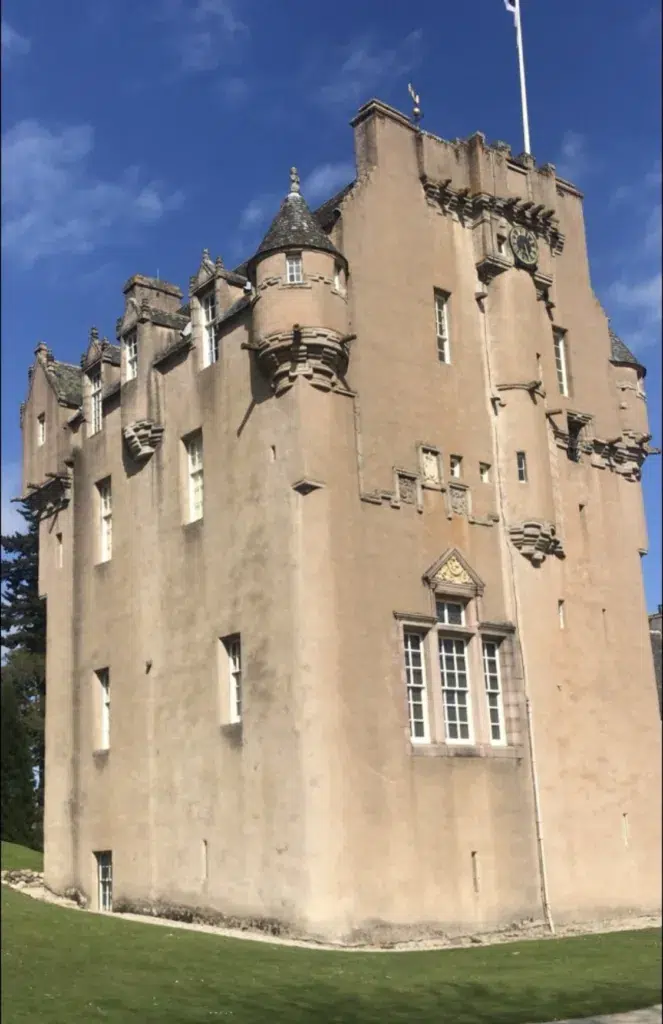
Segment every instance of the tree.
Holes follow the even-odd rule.
[[[0,785],[0,831],[3,840],[33,847],[36,843],[35,828],[37,818],[36,797],[31,758],[27,736],[13,685],[3,673],[0,689],[0,762],[1,766]]]
[[[25,533],[18,532],[1,538],[2,554],[1,570],[2,590],[2,646],[9,652],[2,674],[11,687],[31,763],[30,781],[36,788],[37,819],[30,824],[35,841],[40,842],[43,828],[45,677],[46,627],[46,602],[39,597],[38,573],[39,539],[39,514],[28,502],[21,502],[18,509],[28,525]]]

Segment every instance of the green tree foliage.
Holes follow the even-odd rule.
[[[0,762],[1,766],[0,783],[0,827],[2,840],[33,847],[36,840],[37,812],[32,763],[27,734],[20,712],[13,684],[3,673],[0,689]]]
[[[45,678],[46,623],[46,602],[39,597],[38,574],[39,520],[37,513],[25,501],[18,507],[27,524],[26,532],[1,537],[2,554],[1,569],[2,591],[2,645],[8,653],[2,672],[3,683],[11,687],[31,765],[29,776],[32,785],[36,778],[36,819],[30,820],[29,829],[35,843],[41,844],[43,821]],[[16,771],[20,777],[22,769],[17,765]],[[18,747],[11,748],[18,758]]]

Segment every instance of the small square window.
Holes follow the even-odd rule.
[[[462,474],[462,457],[455,455],[450,455],[450,473],[452,478],[459,479]]]
[[[519,482],[527,482],[528,479],[526,453],[521,451],[516,453],[517,469],[517,477]]]
[[[38,446],[42,446],[45,442],[46,433],[45,420],[45,414],[41,413],[37,418],[37,442]]]
[[[489,483],[491,480],[491,468],[490,464],[484,463],[479,463],[479,468],[480,478],[481,482],[485,483]]]
[[[436,615],[439,622],[445,625],[460,626],[465,625],[465,609],[463,604],[459,602],[452,602],[438,598],[436,601]]]
[[[303,283],[303,267],[301,255],[288,255],[286,258],[286,280],[287,284],[299,284]]]

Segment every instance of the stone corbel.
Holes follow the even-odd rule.
[[[557,534],[555,525],[547,521],[537,520],[528,520],[519,524],[509,527],[509,535],[513,544],[523,556],[530,560],[533,565],[538,566],[549,556],[564,558],[565,554],[562,543]]]
[[[488,253],[476,265],[477,277],[482,284],[488,286],[498,275],[512,268],[512,264],[508,258],[496,253]]]
[[[135,422],[123,428],[123,436],[131,455],[135,460],[140,461],[147,459],[154,453],[161,443],[164,431],[164,427],[148,419],[135,421]]]

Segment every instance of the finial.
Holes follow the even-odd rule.
[[[224,266],[222,258],[219,254],[216,258],[215,263],[215,267],[217,271],[219,270],[223,270]]]
[[[293,166],[290,170],[290,194],[300,194],[300,178],[297,169]]]
[[[408,90],[413,102],[412,119],[417,126],[421,120],[422,114],[420,104],[420,96],[415,91],[411,83],[408,83]]]
[[[211,263],[211,258],[209,249],[205,248],[204,247],[202,254],[202,262],[205,263]]]
[[[92,326],[89,331],[89,342],[97,342],[99,338],[99,334],[97,328],[94,326]]]

